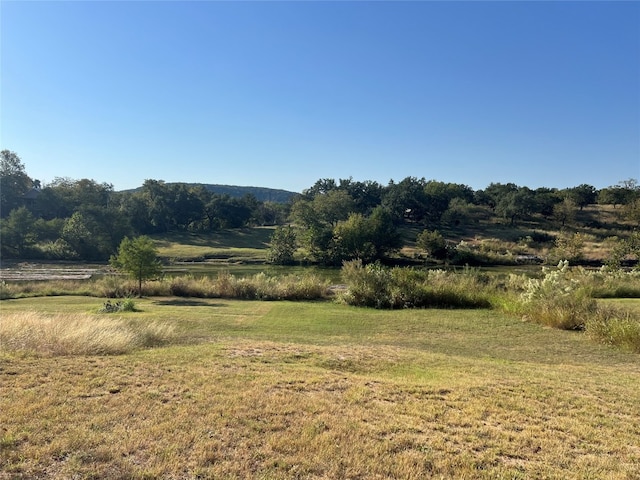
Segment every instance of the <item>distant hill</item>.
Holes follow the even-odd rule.
[[[208,190],[216,194],[240,198],[248,194],[252,195],[259,201],[263,202],[268,201],[278,203],[286,203],[293,197],[300,193],[279,189],[275,189],[264,187],[242,186],[212,184],[192,183],[183,183],[188,186],[202,186]],[[182,182],[167,182],[168,185]],[[136,191],[141,189],[140,188],[128,191]]]
[[[224,195],[228,195],[232,197],[242,197],[248,194],[254,195],[258,201],[269,201],[279,203],[286,203],[293,197],[300,194],[298,193],[279,189],[275,189],[264,187],[242,186],[236,186],[212,184],[192,184],[195,185],[202,185],[208,190],[214,193]]]

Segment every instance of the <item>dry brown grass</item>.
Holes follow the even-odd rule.
[[[132,351],[127,355],[40,357],[0,352],[0,478],[198,479],[499,479],[635,479],[640,477],[640,388],[640,364],[638,357],[594,344],[579,334],[548,329],[489,312],[423,311],[384,312],[333,305],[260,302],[204,301],[180,304],[180,299],[162,301],[141,300],[138,320],[175,318],[178,335],[198,334],[199,344]],[[9,303],[11,311],[34,301],[26,299]],[[41,307],[60,308],[57,299],[47,299]]]
[[[0,323],[0,351],[18,351],[40,356],[83,355],[103,355],[127,353],[137,348],[160,345],[172,338],[174,329],[171,325],[158,323],[135,324],[118,318],[109,318],[80,313],[47,315],[33,311],[4,314]]]

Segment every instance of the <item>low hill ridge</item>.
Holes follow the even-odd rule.
[[[205,188],[209,191],[221,195],[228,195],[231,197],[241,198],[246,195],[253,195],[259,201],[265,202],[268,201],[278,203],[287,203],[293,197],[300,193],[284,190],[265,187],[212,184],[180,182],[166,182],[167,185],[178,184],[183,184],[192,187],[201,186]],[[131,190],[124,191],[139,191],[142,187]]]

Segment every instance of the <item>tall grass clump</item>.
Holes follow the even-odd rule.
[[[8,284],[4,281],[0,281],[0,300],[14,298],[15,292],[14,294],[14,290],[10,284]]]
[[[124,298],[136,296],[138,294],[136,281],[120,275],[108,275],[101,278],[94,283],[95,289],[98,296],[109,298]]]
[[[1,282],[5,285],[0,286],[0,299],[17,298],[22,298],[38,296],[53,296],[68,295],[95,296],[96,292],[93,282],[82,280],[32,280],[34,281]]]
[[[585,282],[588,286],[590,290],[590,295],[595,298],[640,298],[640,270],[636,269],[630,271],[626,271],[621,269],[613,269],[604,267],[596,271],[584,271]]]
[[[589,318],[585,325],[585,333],[595,340],[609,345],[621,347],[636,353],[640,353],[640,318],[631,312],[608,305],[599,304],[596,313]]]
[[[340,296],[341,300],[346,304],[384,309],[437,307],[438,308],[486,308],[491,306],[490,297],[490,287],[486,278],[471,269],[466,269],[461,273],[450,272],[442,270],[422,270],[398,267],[386,268],[378,264],[363,265],[360,259],[344,263],[342,270],[343,279],[349,288]]]
[[[96,355],[111,355],[127,353],[136,349],[162,345],[170,342],[174,337],[174,328],[170,325],[156,322],[148,323],[129,322],[122,319],[101,318],[85,314],[62,315],[46,315],[37,312],[27,311],[3,316],[0,326],[0,351],[18,351],[41,356]]]
[[[520,311],[528,319],[536,323],[565,330],[583,330],[588,319],[597,312],[597,302],[589,296],[589,292],[578,276],[572,274],[568,261],[564,260],[559,262],[557,267],[553,269],[543,267],[543,278],[528,278],[526,287],[520,297]]]

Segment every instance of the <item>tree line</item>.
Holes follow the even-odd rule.
[[[207,233],[220,229],[277,224],[268,258],[275,263],[293,262],[293,250],[300,249],[307,261],[336,265],[346,259],[360,258],[368,262],[382,258],[401,246],[397,228],[404,224],[419,225],[434,230],[444,225],[455,226],[495,217],[511,225],[536,215],[554,220],[563,225],[571,222],[580,209],[595,203],[612,205],[635,225],[640,225],[640,187],[636,180],[630,179],[600,190],[585,184],[566,189],[544,188],[532,189],[510,183],[492,183],[484,189],[475,191],[467,185],[410,177],[385,185],[372,181],[321,179],[286,203],[260,201],[250,194],[240,198],[211,192],[203,186],[148,179],[136,191],[116,192],[111,184],[82,179],[57,178],[45,185],[29,176],[19,156],[8,150],[0,151],[0,215],[1,255],[5,257],[102,261],[114,254],[125,237],[184,231]]]

